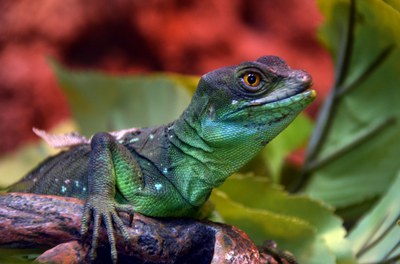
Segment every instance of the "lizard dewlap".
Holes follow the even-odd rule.
[[[138,128],[109,133],[103,132],[96,134],[89,140],[75,133],[61,136],[53,136],[39,130],[34,130],[51,144],[69,149],[43,161],[19,182],[11,186],[9,191],[26,192],[74,197],[86,200],[82,217],[82,233],[86,233],[90,222],[94,222],[91,256],[94,260],[101,221],[105,224],[109,240],[115,242],[113,224],[117,227],[125,238],[129,239],[126,229],[118,215],[120,211],[129,213],[138,212],[149,216],[164,217],[179,217],[196,216],[200,207],[206,202],[213,188],[223,183],[225,179],[240,168],[253,157],[270,141],[277,135],[303,110],[312,102],[316,95],[313,90],[308,90],[312,82],[310,75],[303,71],[292,69],[279,57],[265,56],[257,60],[215,70],[202,76],[191,102],[187,108],[178,119],[168,124],[152,128]],[[111,242],[111,255],[115,263],[117,258],[115,244]]]

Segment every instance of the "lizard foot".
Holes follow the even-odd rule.
[[[112,262],[117,264],[117,256],[118,254],[116,248],[115,237],[113,223],[119,229],[126,242],[130,241],[129,235],[124,224],[120,218],[117,212],[126,212],[132,217],[134,211],[132,205],[119,204],[113,200],[106,199],[99,195],[93,195],[88,197],[84,206],[82,217],[81,234],[83,236],[87,233],[90,222],[93,221],[93,230],[91,248],[89,254],[91,261],[94,261],[96,257],[96,252],[98,244],[98,239],[100,227],[103,222],[105,226],[110,246]]]

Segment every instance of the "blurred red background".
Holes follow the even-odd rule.
[[[60,1],[46,0],[38,1],[22,0],[18,1],[2,0],[0,7],[0,155],[13,150],[25,142],[35,138],[31,130],[33,126],[44,129],[48,129],[69,116],[68,105],[45,58],[53,57],[72,68],[81,69],[93,69],[115,73],[131,73],[157,71],[166,71],[190,74],[201,74],[222,66],[236,64],[246,60],[253,60],[260,56],[270,54],[281,56],[294,68],[305,69],[313,75],[315,89],[319,92],[318,102],[322,101],[332,81],[332,65],[329,55],[317,41],[316,30],[323,20],[314,0],[272,0],[268,1],[248,0],[220,0],[216,1],[162,0],[132,1],[80,0]],[[318,103],[308,111],[314,112]]]

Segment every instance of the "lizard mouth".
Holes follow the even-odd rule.
[[[309,89],[308,90],[309,86],[301,89],[300,91],[298,90],[291,93],[285,93],[285,96],[279,95],[272,97],[267,97],[254,100],[249,102],[241,107],[237,109],[233,112],[226,114],[225,117],[230,116],[242,110],[249,108],[257,107],[261,107],[264,111],[270,109],[278,109],[282,107],[285,107],[296,104],[298,105],[302,105],[302,108],[304,108],[315,99],[316,95],[317,94],[315,90]]]
[[[279,90],[275,93],[265,97],[250,101],[247,106],[252,106],[267,105],[273,103],[288,104],[293,103],[299,101],[303,101],[311,102],[316,96],[316,91],[309,88],[313,85],[311,79],[308,79],[300,84],[298,84],[296,88],[286,89],[279,91]]]
[[[274,106],[272,107],[277,107],[282,104],[283,105],[289,105],[292,103],[299,101],[311,102],[316,96],[316,91],[309,89],[312,85],[312,79],[310,75],[306,72],[302,70],[296,70],[291,73],[287,78],[285,84],[286,87],[282,89],[277,89],[269,94],[268,96],[256,99],[249,102],[247,106],[251,106],[264,105],[267,107],[268,103]]]

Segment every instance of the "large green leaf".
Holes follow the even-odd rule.
[[[377,197],[387,190],[400,166],[399,160],[400,152],[400,108],[398,104],[400,100],[400,13],[391,5],[383,1],[373,0],[352,1],[340,0],[320,0],[318,2],[326,20],[320,32],[320,36],[332,53],[337,65],[335,86],[327,101],[316,127],[309,157],[306,164],[306,172],[312,176],[305,189],[306,193],[340,208],[352,206]],[[313,141],[317,141],[320,145],[316,149]]]
[[[261,244],[264,240],[271,239],[277,242],[279,247],[287,249],[294,253],[301,263],[354,263],[347,241],[344,239],[345,233],[341,220],[333,214],[332,209],[321,203],[304,196],[290,195],[278,187],[265,180],[265,178],[245,177],[236,175],[230,178],[217,190],[213,192],[211,199],[216,205],[218,211],[224,220],[243,229],[257,244]]]
[[[146,127],[164,124],[173,120],[179,116],[190,101],[191,96],[197,85],[198,78],[174,74],[158,74],[119,76],[95,72],[83,72],[68,70],[56,63],[52,63],[60,85],[67,96],[74,118],[78,124],[82,133],[86,135],[90,135],[96,132],[103,131],[117,130],[132,127]]]
[[[400,208],[399,204],[400,200],[400,172],[399,172],[395,181],[388,191],[374,208],[367,214],[363,218],[351,232],[349,236],[349,240],[352,246],[353,251],[357,256],[359,263],[389,263],[389,260],[393,260],[390,263],[395,263],[395,259],[400,262]]]

